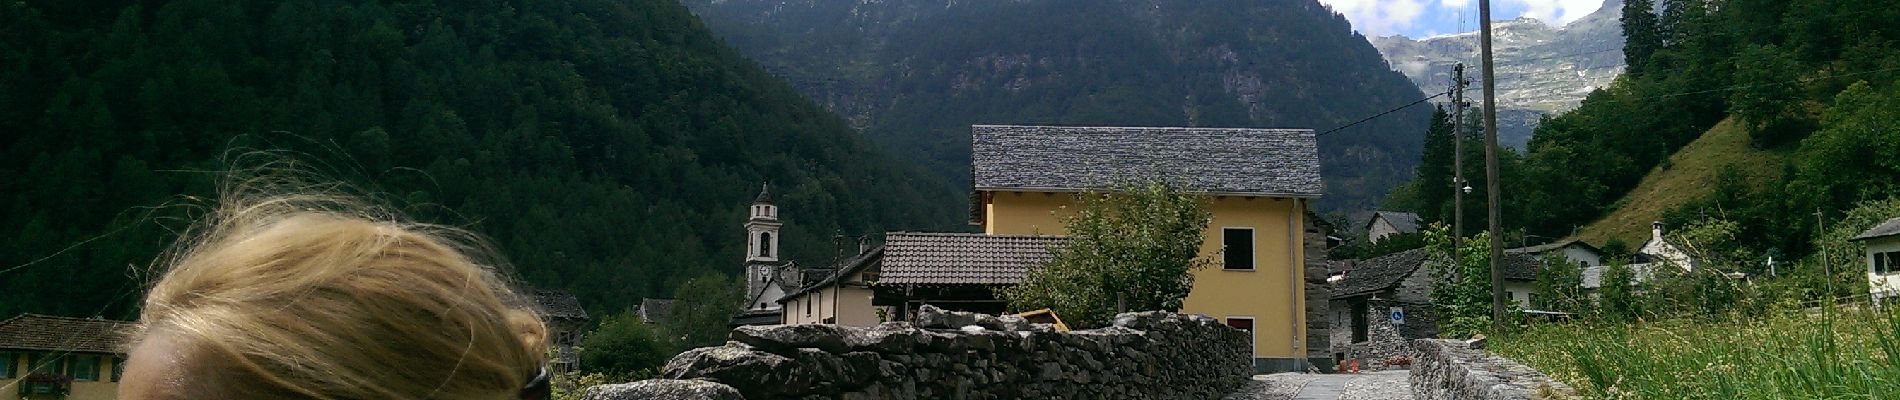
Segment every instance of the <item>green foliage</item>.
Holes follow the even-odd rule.
[[[1540,261],[1535,284],[1536,294],[1532,299],[1532,305],[1536,310],[1581,314],[1592,307],[1592,301],[1582,288],[1582,268],[1560,254],[1552,253],[1544,256]]]
[[[1637,292],[1635,287],[1631,285],[1637,275],[1622,259],[1609,262],[1601,277],[1601,285],[1598,290],[1599,294],[1597,309],[1601,318],[1611,321],[1633,321],[1641,317],[1644,311],[1644,305]]]
[[[1197,258],[1211,214],[1203,198],[1161,181],[1119,183],[1112,191],[1076,194],[1077,208],[1063,218],[1071,240],[1065,247],[1055,250],[1054,256],[1044,267],[1030,271],[1021,284],[998,292],[1016,310],[1051,308],[1071,324],[1080,327],[1102,326],[1109,322],[1121,304],[1129,311],[1178,311],[1193,284],[1192,271],[1209,265],[1212,261]]]
[[[887,155],[837,118],[720,43],[682,5],[664,0],[570,0],[506,3],[485,1],[171,0],[103,4],[41,1],[0,3],[0,127],[0,238],[0,316],[25,312],[130,318],[144,267],[213,196],[214,172],[231,166],[227,151],[251,149],[288,154],[321,173],[345,181],[423,221],[464,226],[489,238],[512,262],[526,285],[568,288],[593,308],[662,296],[687,278],[711,271],[738,273],[746,207],[761,182],[769,182],[786,219],[782,243],[787,259],[828,260],[833,233],[962,226],[963,190]]]
[[[671,341],[664,338],[657,327],[648,324],[631,313],[622,313],[604,318],[594,330],[585,335],[580,346],[581,365],[585,373],[605,375],[618,382],[643,379],[657,375],[659,368],[677,352]]]
[[[1431,295],[1435,307],[1440,337],[1463,338],[1492,331],[1492,289],[1490,277],[1490,241],[1488,232],[1481,233],[1463,241],[1457,257],[1453,256],[1450,228],[1442,223],[1434,223],[1425,229],[1424,234],[1433,283]]]
[[[679,286],[674,295],[675,302],[665,322],[665,330],[678,348],[684,349],[717,345],[725,342],[731,329],[729,325],[732,316],[738,313],[744,300],[741,296],[743,284],[727,278],[724,274],[712,273],[691,279]]]
[[[1821,399],[1894,398],[1900,395],[1900,372],[1891,361],[1900,358],[1900,310],[1863,307],[1826,312],[1802,312],[1797,309],[1780,309],[1763,316],[1716,319],[1676,319],[1639,323],[1587,321],[1538,325],[1491,340],[1491,350],[1537,369],[1577,389],[1584,398],[1613,399]]]
[[[723,39],[793,83],[800,91],[859,123],[869,136],[959,182],[969,179],[969,125],[1002,123],[1135,126],[1299,127],[1329,129],[1424,98],[1406,77],[1390,69],[1381,55],[1339,15],[1314,3],[1302,1],[1162,2],[1071,0],[941,2],[920,0],[799,2],[693,0],[685,1]],[[1430,109],[1413,107],[1320,138],[1320,164],[1328,185],[1318,207],[1329,210],[1366,208],[1413,173]]]
[[[1361,239],[1352,241],[1329,250],[1328,259],[1339,260],[1366,259],[1392,254],[1403,251],[1420,248],[1426,245],[1424,233],[1411,233],[1390,235],[1375,243]]]
[[[1653,0],[1623,0],[1620,21],[1625,41],[1624,45],[1625,63],[1630,74],[1640,74],[1652,55],[1662,47],[1662,37],[1657,16],[1653,12],[1655,7]]]
[[[1759,147],[1772,147],[1798,140],[1813,128],[1806,117],[1806,108],[1798,87],[1779,83],[1795,79],[1800,72],[1800,64],[1790,53],[1772,44],[1756,46],[1747,46],[1735,55],[1735,72],[1733,83],[1746,86],[1742,89],[1731,91],[1728,98],[1730,113],[1747,125],[1752,141]]]

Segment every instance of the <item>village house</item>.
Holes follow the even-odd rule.
[[[995,295],[994,290],[1020,283],[1030,269],[1038,268],[1052,257],[1050,251],[1066,243],[1066,238],[1055,236],[1021,235],[993,235],[965,233],[891,232],[885,234],[881,246],[862,246],[860,252],[826,273],[824,278],[783,297],[785,324],[826,323],[853,326],[870,326],[889,321],[907,321],[918,308],[926,304],[949,310],[999,314],[1009,310]]]
[[[579,370],[579,356],[577,348],[581,343],[590,318],[575,296],[564,290],[531,289],[527,291],[539,309],[543,321],[548,330],[549,338],[548,344],[553,355],[550,361],[550,370],[555,373],[561,373]]]
[[[1868,265],[1869,289],[1871,299],[1879,305],[1884,299],[1900,294],[1900,216],[1886,221],[1855,236],[1850,240],[1864,244]]]
[[[1330,306],[1332,355],[1337,363],[1355,361],[1364,369],[1382,369],[1386,363],[1408,354],[1410,340],[1436,337],[1438,329],[1432,295],[1433,284],[1432,271],[1440,267],[1428,258],[1427,250],[1420,248],[1362,260],[1334,261],[1338,273],[1330,287],[1332,297]],[[1503,273],[1506,298],[1518,307],[1528,309],[1536,293],[1535,282],[1540,260],[1527,254],[1507,254],[1500,266]]]
[[[1654,263],[1674,266],[1685,272],[1691,272],[1698,266],[1692,256],[1680,246],[1665,238],[1665,233],[1663,223],[1658,221],[1652,223],[1652,236],[1638,250],[1631,261],[1632,265]]]
[[[1389,211],[1375,211],[1363,227],[1366,232],[1368,243],[1377,243],[1391,236],[1397,235],[1417,233],[1420,227],[1420,218],[1416,213]]]
[[[1215,261],[1215,265],[1194,272],[1194,283],[1181,311],[1208,315],[1250,333],[1254,341],[1256,371],[1304,371],[1309,365],[1331,361],[1309,353],[1306,238],[1308,207],[1322,192],[1315,138],[1311,130],[1015,126],[973,126],[972,155],[973,187],[972,222],[989,235],[1064,235],[1064,210],[1076,207],[1074,193],[1108,189],[1118,177],[1152,177],[1165,179],[1206,197],[1213,218],[1205,234],[1201,255]]]
[[[124,347],[125,335],[130,332],[133,323],[122,321],[23,314],[0,322],[0,389],[0,400],[40,399],[93,400],[114,400],[125,358]]]
[[[1570,263],[1581,269],[1601,265],[1603,256],[1601,250],[1583,241],[1576,239],[1566,239],[1555,242],[1539,245],[1507,249],[1503,252],[1510,254],[1520,254],[1540,258],[1550,255],[1559,255]]]

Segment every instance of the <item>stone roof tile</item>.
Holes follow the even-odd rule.
[[[1030,269],[1039,267],[1053,257],[1050,248],[1065,245],[1069,238],[1058,236],[997,235],[949,233],[891,232],[887,234],[877,284],[1001,285],[1019,283]]]
[[[1118,178],[1159,177],[1202,192],[1299,197],[1318,197],[1323,189],[1315,136],[1312,130],[1296,129],[1013,126],[973,125],[972,150],[973,185],[976,190],[1079,190],[1107,188]]]
[[[0,322],[0,349],[15,350],[60,351],[98,353],[123,353],[125,342],[134,325],[130,322],[98,319],[90,319],[30,314],[23,314]]]

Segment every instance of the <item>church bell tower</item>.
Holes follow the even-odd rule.
[[[776,301],[786,293],[779,273],[785,263],[780,262],[779,232],[782,225],[778,218],[778,213],[769,193],[769,187],[762,184],[761,190],[749,210],[749,217],[745,225],[747,233],[746,259],[746,296],[748,303],[743,306],[748,310],[775,310],[781,307]]]

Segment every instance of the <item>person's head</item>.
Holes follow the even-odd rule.
[[[312,399],[514,399],[543,369],[545,328],[484,257],[479,241],[455,230],[366,213],[352,201],[331,196],[246,194],[233,190],[201,229],[185,234],[145,298],[119,395],[126,400],[307,398]]]

